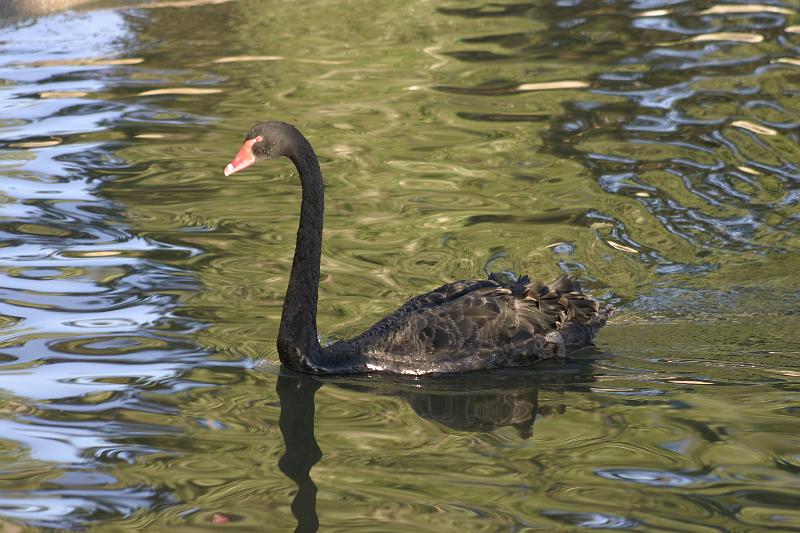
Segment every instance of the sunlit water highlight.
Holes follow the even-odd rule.
[[[233,525],[244,528],[405,531],[567,529],[800,529],[800,440],[798,436],[800,189],[798,108],[800,15],[795,4],[623,3],[476,3],[374,2],[330,3],[277,4],[246,2],[167,2],[149,9],[97,8],[5,23],[0,38],[0,527],[113,528]],[[590,350],[562,365],[412,380],[381,376],[316,379],[280,374],[274,342],[293,249],[299,187],[289,163],[278,162],[224,179],[221,173],[250,125],[261,118],[297,123],[317,148],[327,181],[327,210],[319,322],[326,339],[354,334],[409,297],[449,280],[483,275],[484,269],[521,271],[546,278],[568,271],[619,311]]]

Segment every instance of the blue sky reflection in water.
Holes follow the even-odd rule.
[[[268,2],[236,1],[207,5],[117,7],[113,4],[7,23],[0,30],[0,437],[0,527],[191,528],[225,518],[239,528],[407,531],[554,528],[636,529],[795,529],[799,527],[798,346],[799,151],[800,14],[795,4],[629,3],[489,3],[349,2],[345,18],[337,3],[314,2],[272,10]],[[411,296],[450,280],[482,275],[485,265],[551,278],[561,271],[575,273],[594,294],[621,307],[592,350],[558,366],[412,380],[388,377],[312,378],[279,375],[274,341],[293,250],[300,187],[288,162],[274,162],[224,179],[221,172],[253,121],[270,118],[297,123],[318,150],[327,183],[327,216],[320,296],[320,331],[330,339],[356,333]],[[310,33],[308,20],[329,21]]]
[[[105,181],[137,170],[115,154],[116,140],[109,132],[146,107],[117,104],[88,96],[120,85],[109,65],[91,63],[95,58],[119,53],[119,41],[128,34],[123,16],[113,12],[98,12],[83,16],[57,16],[15,29],[7,29],[3,58],[4,93],[2,242],[0,311],[4,317],[1,384],[3,409],[3,492],[0,515],[32,524],[71,527],[95,516],[127,514],[172,498],[146,486],[121,486],[112,471],[104,472],[103,464],[110,459],[132,462],[137,455],[154,451],[150,445],[133,442],[143,437],[176,434],[180,431],[162,418],[174,409],[141,398],[142,392],[167,393],[197,386],[179,377],[206,357],[190,337],[202,324],[173,315],[179,296],[202,287],[192,273],[163,261],[170,257],[192,257],[200,252],[190,246],[169,244],[136,233],[125,220],[124,207],[97,191]],[[151,421],[121,415],[122,411],[149,413]]]

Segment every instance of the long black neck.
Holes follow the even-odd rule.
[[[294,148],[293,153],[289,155],[299,172],[302,188],[300,219],[294,256],[288,287],[284,303],[277,345],[281,362],[288,367],[300,370],[314,370],[320,354],[316,323],[322,240],[324,205],[324,185],[317,157],[307,140],[301,136]]]

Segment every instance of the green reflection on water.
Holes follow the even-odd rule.
[[[125,517],[101,509],[96,528],[209,526],[220,513],[242,528],[313,528],[316,514],[325,530],[421,531],[644,526],[652,529],[798,527],[796,476],[800,454],[796,434],[798,210],[790,195],[796,189],[797,135],[796,67],[769,63],[769,57],[787,55],[778,26],[760,30],[750,14],[718,23],[765,33],[764,43],[723,46],[702,58],[731,65],[682,65],[698,45],[675,45],[686,54],[658,56],[659,43],[683,38],[661,27],[637,27],[632,7],[530,4],[439,6],[424,2],[313,2],[296,5],[250,1],[194,8],[127,11],[131,53],[142,59],[117,86],[113,78],[97,97],[136,108],[110,132],[84,134],[86,140],[116,140],[126,165],[103,185],[103,194],[126,207],[127,221],[139,235],[203,250],[197,255],[164,252],[153,257],[197,275],[202,289],[171,291],[181,304],[177,312],[209,325],[194,336],[221,361],[255,360],[254,369],[221,366],[186,370],[184,380],[210,387],[140,393],[161,410],[122,409],[84,416],[84,422],[120,420],[162,433],[119,436],[113,444],[147,452],[101,460],[96,471],[113,473],[112,487],[148,487],[165,496]],[[485,263],[546,278],[569,269],[597,294],[626,306],[598,339],[598,351],[578,355],[571,365],[434,383],[372,378],[314,383],[278,397],[276,371],[275,335],[292,257],[300,187],[288,161],[265,164],[227,179],[221,174],[251,123],[265,118],[291,121],[305,132],[320,155],[327,185],[326,226],[320,297],[319,331],[335,337],[354,334],[411,296],[450,280],[482,276]],[[43,489],[58,475],[3,440],[4,485],[17,491]],[[723,31],[688,4],[674,16],[675,23],[704,33]],[[50,416],[16,399],[2,399],[3,413]],[[730,124],[739,119],[773,128],[777,135],[761,134]],[[101,392],[73,402],[102,405],[116,393]],[[175,88],[222,89],[185,95],[162,91]],[[540,90],[550,82],[574,82],[568,88]],[[131,378],[106,378],[112,384],[126,384]],[[309,410],[316,409],[312,436]]]
[[[326,227],[319,331],[339,336],[353,334],[412,295],[449,280],[479,276],[490,257],[504,258],[494,264],[547,278],[557,274],[559,261],[599,293],[610,290],[627,301],[656,284],[697,285],[727,290],[733,278],[735,284],[787,283],[791,274],[776,272],[772,265],[786,262],[779,250],[797,250],[797,234],[788,222],[796,213],[795,205],[775,206],[789,191],[762,169],[750,183],[738,180],[753,198],[745,205],[735,196],[726,204],[711,201],[693,173],[678,175],[668,162],[687,160],[710,166],[718,158],[740,166],[763,162],[747,154],[746,143],[771,142],[770,138],[749,139],[741,129],[730,134],[741,155],[680,142],[683,137],[625,133],[641,108],[614,92],[601,73],[643,70],[619,64],[633,42],[664,40],[660,32],[640,32],[604,16],[584,32],[563,32],[553,28],[570,10],[555,17],[526,4],[518,6],[518,16],[480,17],[477,12],[449,12],[424,4],[351,4],[352,17],[339,18],[340,4],[317,3],[291,9],[278,9],[242,2],[220,9],[150,11],[137,28],[149,69],[166,69],[190,83],[202,71],[202,84],[225,90],[220,95],[164,96],[159,104],[181,112],[221,118],[203,128],[159,127],[163,141],[143,140],[120,151],[128,161],[149,163],[148,172],[108,184],[109,194],[128,203],[133,220],[142,219],[147,232],[205,248],[199,273],[206,289],[187,304],[198,316],[213,321],[207,341],[217,349],[242,348],[242,339],[258,343],[245,353],[274,355],[273,339],[292,254],[300,188],[289,162],[275,162],[227,179],[219,172],[252,122],[268,118],[292,121],[305,132],[321,156],[327,185]],[[756,228],[755,233],[708,235],[707,224],[690,220],[684,226],[664,225],[662,216],[686,219],[679,211],[686,208],[722,221],[745,216],[753,208],[777,211],[775,223]],[[603,39],[589,50],[571,41],[547,53],[546,36],[588,37],[612,29],[620,42],[609,55],[597,55]],[[508,87],[550,80],[583,80],[598,88],[487,94],[478,87]],[[459,54],[490,49],[510,54],[509,60],[464,60]],[[598,185],[598,175],[633,173],[611,194]],[[700,97],[680,102],[687,114],[707,107]],[[331,24],[303,32],[306,17],[331,20]],[[597,164],[591,154],[627,159],[632,162]],[[752,80],[767,81],[788,72],[778,68]],[[708,92],[725,91],[727,78],[719,77]],[[792,160],[794,145],[770,152]],[[575,252],[559,256],[557,243],[570,243]],[[583,123],[574,135],[564,131],[571,120]],[[191,46],[179,46],[183,34],[193,35]],[[466,95],[436,89],[461,86]],[[185,228],[209,228],[195,235],[186,235]],[[165,42],[148,54],[148,41]],[[207,21],[216,16],[229,32]],[[674,205],[654,210],[647,202]],[[752,282],[736,274],[743,266]],[[744,253],[730,252],[747,243]],[[604,123],[584,124],[587,117]]]

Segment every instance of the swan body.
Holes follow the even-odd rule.
[[[448,284],[414,298],[358,336],[321,347],[317,335],[316,320],[322,237],[324,186],[317,158],[308,140],[293,126],[280,122],[266,122],[255,125],[247,135],[243,147],[224,171],[227,176],[262,160],[288,156],[298,169],[302,186],[301,212],[294,257],[278,335],[278,351],[282,364],[295,370],[313,373],[348,373],[381,371],[405,374],[456,372],[528,365],[538,360],[565,357],[567,352],[589,345],[606,320],[597,303],[582,292],[576,278],[563,275],[550,284],[529,280],[527,276],[515,281],[504,281],[495,274],[484,280],[463,280]]]

